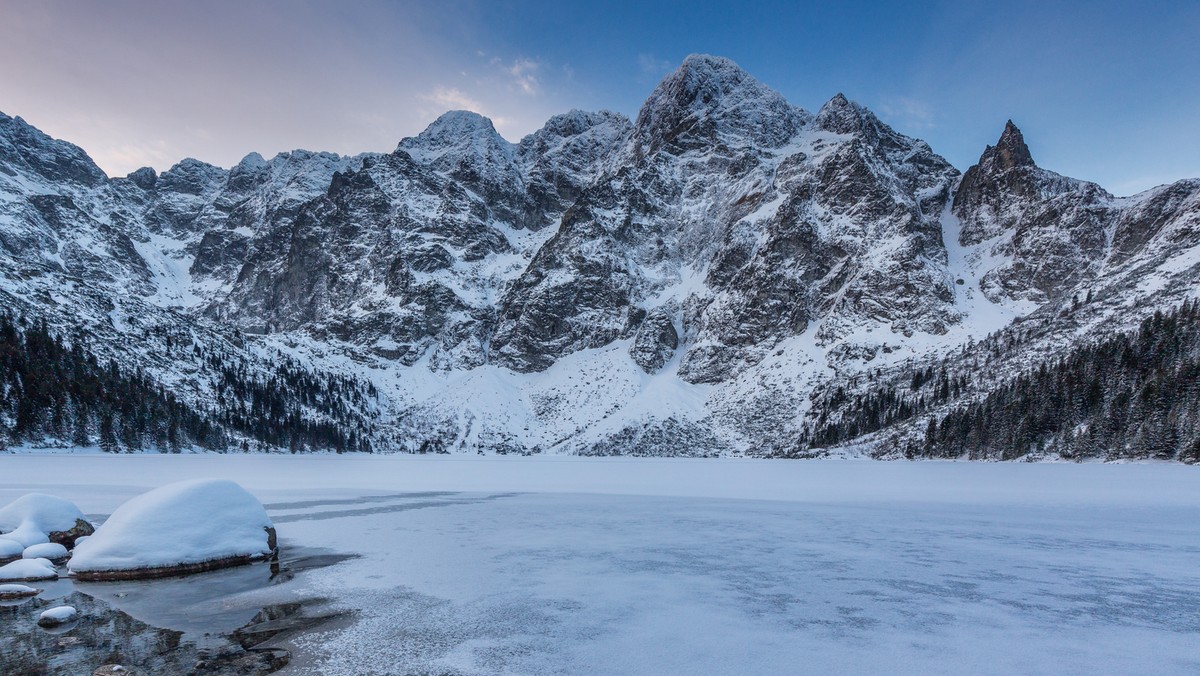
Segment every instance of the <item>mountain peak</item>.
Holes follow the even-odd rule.
[[[53,138],[28,123],[21,117],[10,117],[0,112],[0,166],[30,170],[44,178],[54,181],[69,181],[91,186],[102,184],[108,177],[81,148],[65,141]]]
[[[239,169],[245,171],[252,171],[261,169],[267,167],[268,163],[259,152],[250,152],[236,165],[235,169]]]
[[[537,137],[539,135],[549,135],[561,137],[568,137],[580,134],[598,125],[605,124],[613,124],[623,127],[628,127],[630,122],[624,115],[607,110],[602,110],[595,112],[573,109],[566,113],[555,115],[548,119],[541,129],[531,134],[525,138]],[[522,145],[526,142],[523,138]]]
[[[729,75],[739,77],[749,77],[748,73],[732,60],[726,57],[695,53],[687,56],[682,62],[677,72],[694,73],[709,77],[716,75]]]
[[[837,133],[844,134],[862,132],[868,129],[876,120],[874,115],[866,108],[848,99],[843,93],[839,92],[822,106],[816,117],[816,123],[818,127]]]
[[[436,144],[451,139],[459,139],[467,137],[490,136],[500,136],[494,127],[492,120],[476,112],[465,110],[451,110],[444,113],[431,123],[416,137],[407,138],[401,142],[402,146],[406,141],[413,141],[419,145],[432,143]]]
[[[687,57],[678,69],[667,75],[654,90],[641,109],[636,122],[637,135],[644,152],[663,146],[675,146],[678,151],[707,146],[719,138],[731,145],[743,145],[747,142],[759,146],[775,147],[788,141],[807,120],[808,114],[788,103],[782,95],[760,82],[728,58],[694,53]]]
[[[719,103],[726,97],[743,93],[755,95],[779,95],[761,83],[730,59],[706,54],[693,54],[685,58],[680,67],[665,77],[651,96],[651,101],[665,94],[678,103],[706,105]]]
[[[154,188],[158,177],[157,173],[152,167],[146,166],[138,169],[128,174],[125,178],[131,182],[144,190],[149,190]]]
[[[1009,119],[996,146],[987,148],[984,154],[985,158],[991,151],[999,164],[998,168],[1003,170],[1021,166],[1035,166],[1035,163],[1018,127]]]
[[[496,130],[490,119],[476,112],[463,110],[452,110],[441,115],[417,136],[402,139],[396,150],[406,152],[419,161],[436,161],[444,157],[460,157],[469,155],[488,156],[499,154],[509,158],[513,154],[512,146]]]

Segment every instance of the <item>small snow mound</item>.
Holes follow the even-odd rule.
[[[87,524],[82,513],[74,503],[59,497],[38,493],[29,493],[15,500],[0,510],[0,535],[19,542],[25,547],[52,541],[51,534],[62,534],[72,532],[80,523]]]
[[[23,548],[35,545],[50,542],[47,533],[30,525],[23,525],[10,532],[4,533],[4,537],[18,542]]]
[[[52,561],[64,559],[68,556],[68,551],[66,547],[57,543],[45,543],[31,546],[25,549],[22,554],[22,558],[27,559],[47,559]]]
[[[0,530],[13,530],[28,522],[45,532],[68,530],[75,526],[76,521],[83,518],[83,514],[74,503],[59,497],[40,493],[29,493],[15,500],[0,510]]]
[[[78,612],[74,607],[68,606],[58,606],[42,612],[39,616],[38,625],[44,627],[55,627],[75,620],[78,616]]]
[[[26,547],[21,542],[7,537],[0,537],[0,561],[11,559],[20,558]]]
[[[58,574],[50,560],[42,558],[17,560],[0,567],[0,582],[44,580],[58,579]]]
[[[119,507],[89,539],[76,545],[68,570],[82,579],[116,577],[148,577],[198,571],[264,559],[273,554],[275,547],[273,525],[261,503],[237,483],[226,480],[194,480],[167,485],[134,498]]]
[[[0,600],[9,600],[25,598],[35,596],[40,593],[39,589],[19,584],[13,584],[0,584]]]

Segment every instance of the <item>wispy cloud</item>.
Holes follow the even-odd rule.
[[[494,126],[503,133],[511,127],[513,120],[506,116],[495,114],[490,106],[454,87],[438,86],[431,91],[419,97],[424,101],[428,102],[431,106],[422,110],[422,115],[427,121],[431,121],[449,110],[467,110],[478,113],[492,120]]]
[[[462,109],[484,114],[484,105],[479,101],[469,96],[456,87],[437,86],[432,91],[422,95],[422,99],[440,107],[441,111]]]
[[[887,123],[913,130],[924,130],[936,127],[936,115],[934,107],[927,102],[915,98],[905,97],[899,97],[886,100],[881,104],[879,110]]]
[[[539,62],[529,59],[522,58],[516,60],[506,67],[505,70],[519,91],[529,95],[537,94],[540,86],[537,74],[542,66]]]
[[[654,54],[643,53],[638,55],[638,66],[643,80],[646,81],[656,82],[675,68],[675,64],[669,61],[657,58]]]

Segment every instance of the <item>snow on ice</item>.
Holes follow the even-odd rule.
[[[0,600],[8,600],[25,598],[37,595],[38,589],[24,585],[11,583],[0,584]]]

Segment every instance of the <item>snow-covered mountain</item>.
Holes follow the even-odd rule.
[[[977,363],[986,336],[1021,335],[974,383],[979,392],[1060,351],[1131,327],[1158,309],[1171,308],[1200,290],[1200,180],[1186,180],[1126,198],[1040,168],[1013,123],[963,175],[922,141],[902,135],[840,93],[813,114],[795,106],[724,57],[690,56],[655,88],[633,121],[615,113],[571,111],[513,145],[479,114],[452,110],[390,153],[349,157],[298,150],[266,160],[254,152],[228,171],[188,158],[160,175],[148,168],[111,180],[80,149],[0,113],[0,301],[24,317],[46,319],[67,341],[81,335],[96,353],[143,370],[177,396],[217,419],[244,404],[222,389],[206,358],[178,355],[179,339],[264,375],[284,359],[370,394],[370,401],[303,401],[296,414],[351,425],[378,450],[671,454],[786,452],[837,411],[832,392],[851,393],[928,368]],[[884,454],[876,435],[851,445]]]

